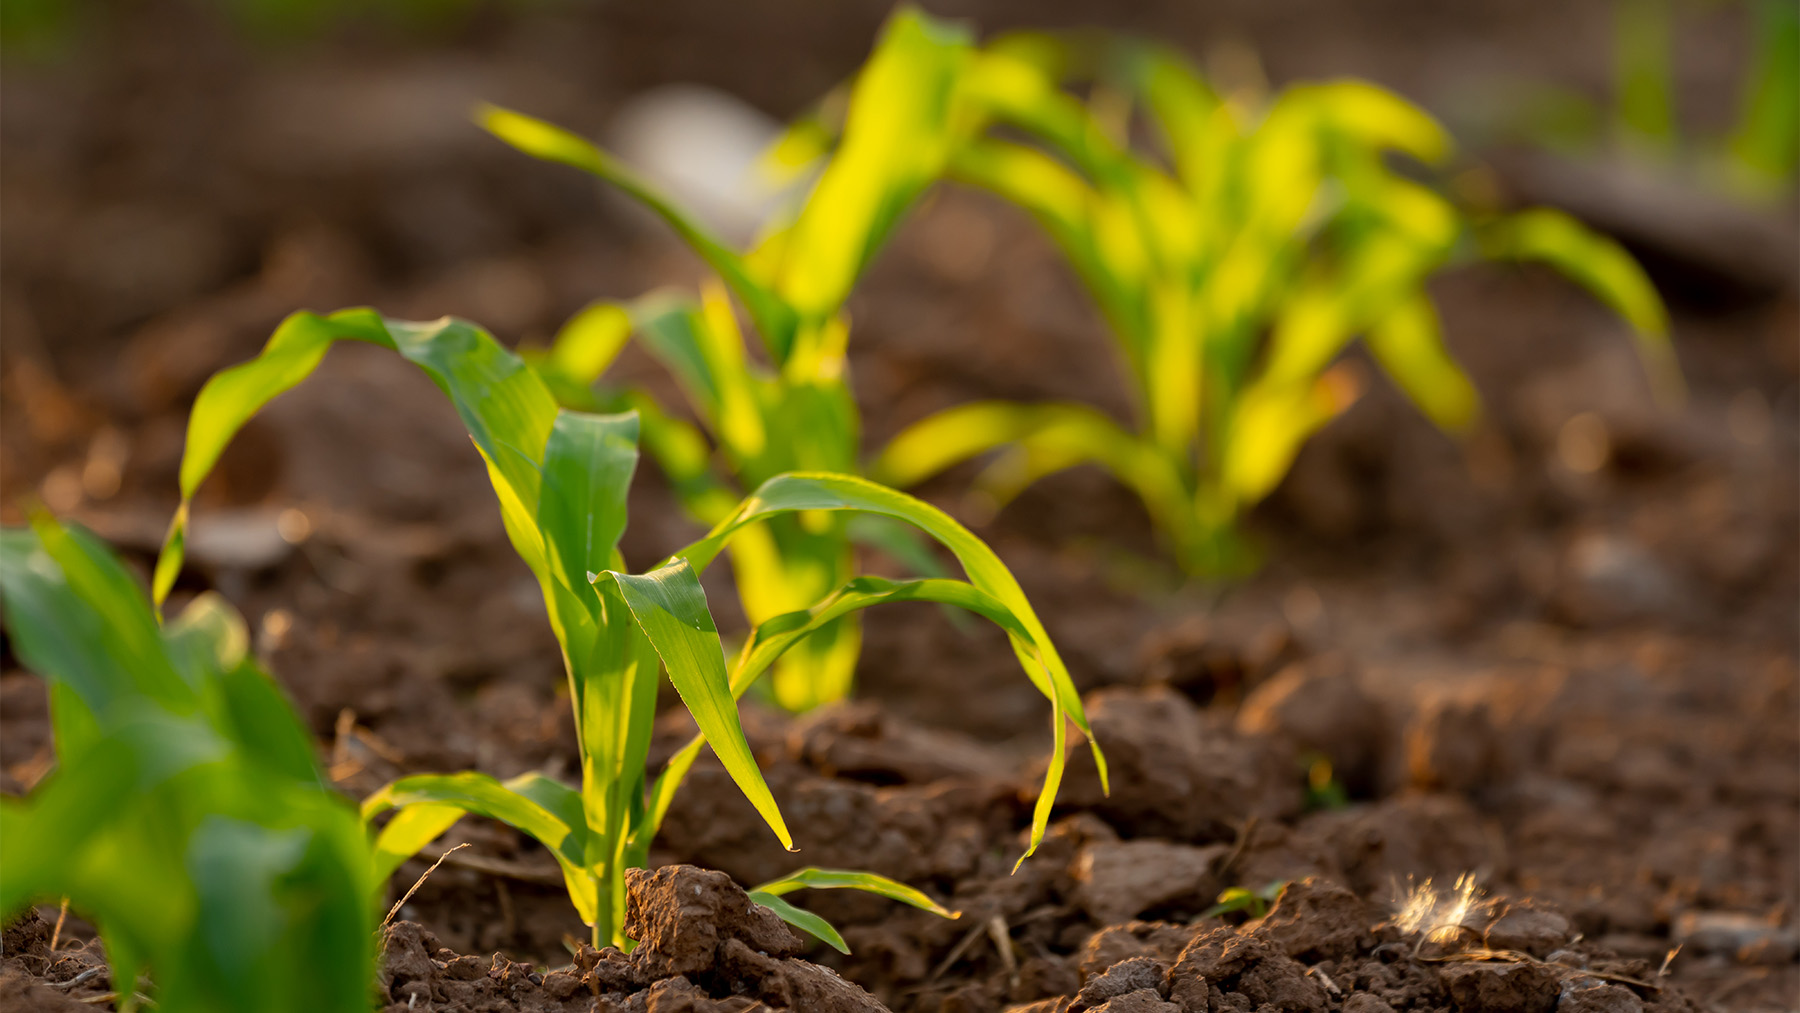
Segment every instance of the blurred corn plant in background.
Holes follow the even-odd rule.
[[[1250,86],[1222,95],[1183,57],[1156,44],[1098,36],[1024,33],[999,38],[967,62],[961,98],[983,121],[980,131],[964,131],[946,166],[949,178],[993,192],[1027,210],[1063,251],[1112,330],[1139,416],[1133,429],[1084,404],[983,402],[953,407],[903,430],[880,454],[871,473],[881,481],[910,486],[966,459],[1002,450],[975,481],[993,502],[1002,504],[1047,474],[1084,463],[1102,466],[1139,496],[1182,567],[1192,574],[1233,574],[1254,566],[1255,556],[1239,534],[1239,516],[1275,489],[1305,440],[1355,399],[1359,383],[1336,359],[1360,335],[1375,360],[1431,421],[1451,432],[1467,431],[1479,411],[1476,391],[1445,348],[1426,280],[1449,265],[1479,257],[1544,261],[1592,291],[1629,322],[1655,385],[1668,397],[1679,391],[1663,307],[1646,277],[1623,249],[1557,211],[1533,210],[1509,216],[1468,212],[1394,164],[1401,155],[1419,172],[1447,164],[1452,142],[1432,117],[1389,92],[1357,80],[1295,85],[1270,96]],[[1140,117],[1155,143],[1138,144]]]
[[[182,564],[190,501],[233,436],[265,403],[309,377],[334,342],[352,339],[391,349],[420,367],[453,403],[487,468],[510,542],[536,579],[564,659],[580,754],[579,788],[532,771],[504,782],[481,772],[403,777],[363,802],[366,820],[394,811],[375,840],[375,872],[380,882],[467,812],[501,820],[541,842],[559,862],[571,900],[598,944],[631,945],[623,934],[626,869],[644,866],[651,841],[686,773],[707,744],[785,847],[794,841],[746,742],[735,702],[761,674],[788,652],[859,610],[889,601],[932,601],[989,618],[1006,632],[1026,675],[1052,704],[1053,753],[1034,815],[1028,855],[1041,841],[1062,776],[1067,722],[1092,738],[1068,672],[1013,575],[985,543],[935,507],[865,480],[840,474],[800,471],[771,476],[748,497],[726,505],[712,532],[645,573],[629,573],[619,551],[642,423],[634,411],[603,415],[560,409],[540,373],[476,326],[453,318],[419,324],[389,320],[366,308],[325,315],[295,314],[282,324],[257,358],[214,375],[195,400],[180,472],[182,500],[155,571],[155,600],[166,597]],[[699,577],[720,553],[772,521],[799,515],[835,517],[855,512],[910,526],[936,540],[963,565],[968,581],[938,578],[900,582],[852,575],[756,625],[735,660],[728,662]],[[781,916],[841,947],[819,919],[777,898],[788,890],[820,886],[861,888],[948,915],[919,892],[869,873],[805,870],[757,889]],[[651,784],[646,767],[661,667],[700,731]]]
[[[1570,89],[1539,82],[1527,82],[1506,116],[1505,132],[1540,146],[1591,157],[1610,147],[1635,164],[1684,174],[1709,188],[1752,203],[1789,198],[1800,175],[1800,5],[1790,0],[1749,0],[1701,5],[1667,0],[1613,0],[1610,100],[1600,102]],[[1699,13],[1702,8],[1736,8],[1744,13],[1747,60],[1743,63],[1739,93],[1726,130],[1713,136],[1682,125],[1675,55],[1683,16]]]
[[[963,128],[959,91],[973,48],[968,31],[903,8],[889,20],[871,56],[845,94],[832,99],[770,154],[768,167],[788,180],[812,170],[819,137],[840,138],[810,187],[768,222],[749,250],[737,252],[615,157],[572,133],[513,112],[490,108],[479,115],[488,130],[523,152],[590,172],[651,209],[698,253],[715,276],[696,297],[664,291],[629,304],[597,303],[570,320],[537,366],[562,403],[576,408],[639,411],[645,447],[670,479],[687,511],[706,525],[721,522],[744,492],[787,470],[859,473],[861,420],[845,377],[849,321],[843,307],[852,287],[920,193],[940,176]],[[741,604],[753,625],[805,607],[844,583],[856,570],[856,542],[878,545],[924,576],[936,573],[932,557],[904,528],[882,519],[809,513],[768,518],[743,531],[729,549]],[[805,710],[848,694],[862,639],[855,616],[836,619],[777,663],[771,682],[773,698],[788,709]],[[674,374],[701,429],[667,411],[643,391],[593,388],[632,334]],[[747,347],[731,299],[735,296],[757,335],[760,356]]]
[[[369,845],[353,807],[332,789],[316,761],[312,738],[274,682],[254,662],[243,620],[215,594],[201,595],[163,628],[131,573],[92,536],[40,516],[31,528],[0,531],[0,572],[7,636],[20,661],[48,683],[57,766],[26,798],[0,800],[0,917],[10,918],[28,903],[67,900],[71,909],[99,926],[121,1011],[139,1006],[138,973],[149,970],[155,1006],[182,1011],[366,1011],[371,1008],[375,952],[374,883]]]

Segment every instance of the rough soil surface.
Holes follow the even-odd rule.
[[[635,952],[567,950],[580,927],[544,850],[495,824],[465,820],[436,847],[467,841],[401,911],[382,984],[391,1003],[449,1011],[879,1009],[906,1013],[1485,1010],[1793,1010],[1800,999],[1800,306],[1792,286],[1726,285],[1674,245],[1653,253],[1690,396],[1678,412],[1652,401],[1618,322],[1550,274],[1489,265],[1434,282],[1449,342],[1484,396],[1482,425],[1459,443],[1431,429],[1362,358],[1367,393],[1313,440],[1252,524],[1268,563],[1251,581],[1186,589],[1160,562],[1141,507],[1091,470],[1054,476],[996,515],[963,498],[965,471],[919,490],[974,525],[1015,571],[1069,662],[1114,777],[1104,795],[1084,747],[1073,747],[1055,824],[1038,855],[1013,874],[1050,741],[1046,707],[994,630],[958,628],[924,605],[870,611],[858,701],[795,720],[746,704],[745,727],[803,851],[785,853],[715,763],[695,767],[632,894]],[[204,5],[138,5],[67,64],[7,63],[0,109],[0,515],[34,495],[148,562],[172,509],[185,411],[208,373],[251,355],[287,311],[371,303],[396,316],[468,315],[509,341],[542,341],[585,302],[697,279],[694,260],[569,172],[523,160],[467,126],[468,103],[495,99],[596,134],[627,95],[651,83],[701,79],[791,115],[857,63],[881,10],[798,17],[786,4],[761,1],[492,10],[429,40],[356,30],[271,57],[225,31]],[[244,432],[200,497],[182,594],[213,587],[242,608],[347,796],[407,773],[459,769],[578,776],[558,653],[453,412],[418,371],[373,349],[347,348]],[[1020,215],[968,192],[945,191],[903,226],[852,302],[851,372],[872,446],[929,411],[972,398],[1082,399],[1129,419],[1100,322],[1057,256]],[[1602,87],[1607,5],[1401,2],[1377,20],[1359,6],[1308,1],[1094,10],[997,3],[971,11],[987,26],[1124,20],[1198,53],[1247,37],[1276,81],[1363,73],[1444,106],[1497,63],[1595,92]],[[90,925],[43,909],[5,930],[0,1006],[95,1010],[112,987]],[[842,890],[795,896],[841,928],[851,957],[794,939],[737,891],[805,864],[866,868],[913,883],[964,915],[954,922]],[[0,791],[24,793],[54,765],[43,687],[0,650]],[[1696,109],[1726,108],[1735,88],[1734,6],[1712,5],[1681,36]],[[626,559],[647,564],[698,534],[648,465],[632,495]],[[1226,888],[1290,884],[1267,916],[1200,917]],[[620,376],[681,404],[657,364],[632,350]],[[657,763],[692,733],[678,708],[660,719]],[[707,588],[724,629],[735,626],[728,574],[712,571]]]
[[[886,1013],[883,1005],[832,970],[798,959],[803,944],[772,911],[753,904],[743,890],[721,873],[682,865],[629,873],[626,932],[639,943],[628,956],[616,948],[581,947],[570,966],[541,972],[496,953],[492,957],[460,956],[417,923],[403,922],[388,928],[380,986],[391,1003],[387,1010],[451,1011],[501,1009],[535,1013],[742,1013],[755,1009],[803,1013]]]

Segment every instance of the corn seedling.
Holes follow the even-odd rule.
[[[504,782],[477,772],[403,777],[363,802],[365,820],[394,811],[375,839],[375,871],[381,881],[466,812],[501,820],[543,843],[560,865],[571,900],[598,943],[630,944],[622,934],[625,868],[643,865],[652,838],[689,767],[707,744],[783,845],[793,849],[792,837],[744,739],[735,700],[785,652],[843,617],[885,601],[931,601],[975,612],[1004,628],[1027,675],[1052,703],[1056,747],[1032,823],[1031,848],[1041,839],[1061,777],[1066,719],[1088,734],[1086,720],[1066,669],[1015,579],[991,549],[946,514],[910,497],[859,478],[820,472],[777,474],[728,511],[709,534],[645,573],[628,573],[617,546],[626,525],[626,497],[637,462],[640,419],[634,412],[603,415],[560,409],[539,373],[476,326],[454,319],[408,324],[360,308],[323,316],[297,313],[282,324],[257,358],[213,376],[194,404],[180,476],[182,500],[158,563],[154,585],[158,602],[168,593],[181,563],[190,500],[236,431],[268,401],[308,377],[334,342],[349,338],[388,348],[422,368],[453,403],[486,466],[511,543],[537,580],[565,665],[580,747],[581,783],[576,789],[534,772]],[[727,661],[698,576],[730,543],[774,517],[862,512],[912,526],[942,544],[961,564],[969,580],[853,578],[801,608],[756,624],[734,661]],[[661,664],[700,732],[651,784],[645,771]],[[802,886],[858,886],[939,911],[924,895],[867,873],[817,873],[760,888],[771,898]],[[816,930],[818,920],[802,918],[798,927]],[[791,904],[776,910],[794,920]]]
[[[1288,881],[1273,881],[1256,890],[1242,887],[1229,888],[1220,893],[1216,903],[1201,913],[1195,921],[1242,912],[1252,919],[1260,919],[1267,915],[1272,904],[1278,900],[1288,885]]]
[[[976,482],[1001,505],[1037,479],[1077,464],[1097,464],[1139,495],[1182,567],[1195,574],[1230,574],[1254,563],[1236,528],[1241,514],[1275,489],[1305,440],[1357,397],[1358,382],[1336,359],[1357,336],[1400,389],[1434,422],[1452,433],[1467,430],[1478,412],[1477,392],[1445,348],[1426,280],[1444,267],[1476,256],[1544,261],[1590,289],[1630,323],[1653,381],[1664,394],[1679,391],[1662,305],[1640,268],[1621,248],[1556,211],[1534,210],[1507,217],[1474,217],[1388,164],[1393,155],[1438,167],[1450,156],[1450,138],[1426,113],[1374,85],[1353,81],[1291,86],[1270,100],[1250,90],[1220,95],[1183,58],[1153,45],[1026,34],[1000,38],[969,62],[961,95],[997,128],[970,134],[948,160],[950,178],[994,192],[1030,212],[1066,255],[1114,334],[1139,415],[1135,430],[1084,404],[983,402],[954,407],[911,426],[884,448],[871,473],[890,485],[911,485],[965,459],[1004,449]],[[1139,110],[1160,138],[1162,152],[1141,151],[1126,142]],[[1092,100],[1084,104],[1065,85],[1090,81]]]
[[[904,9],[893,17],[831,124],[843,139],[799,206],[781,212],[749,251],[737,252],[612,156],[572,133],[516,113],[488,107],[479,114],[484,127],[524,153],[587,171],[651,209],[697,252],[716,276],[698,299],[664,293],[626,305],[598,302],[567,323],[539,367],[563,404],[574,408],[639,409],[645,446],[672,481],[688,511],[706,525],[721,522],[744,492],[785,471],[859,471],[861,418],[845,379],[849,321],[842,308],[852,286],[922,190],[939,176],[959,130],[957,88],[973,49],[966,32]],[[925,576],[935,576],[929,556],[903,527],[883,521],[802,515],[767,519],[744,532],[731,547],[734,577],[745,614],[756,624],[804,607],[849,579],[857,569],[854,542],[879,545]],[[857,617],[844,615],[783,657],[772,675],[772,696],[788,709],[803,710],[847,696],[861,641]],[[632,334],[673,373],[704,432],[668,413],[641,391],[602,393],[591,389]],[[802,127],[772,153],[771,164],[797,175],[810,161],[807,141],[819,131]],[[735,295],[760,340],[761,361],[748,349],[731,304]]]
[[[273,681],[252,660],[243,620],[216,595],[202,595],[161,628],[145,594],[124,566],[90,535],[40,516],[30,529],[0,530],[0,578],[8,637],[21,663],[48,681],[57,768],[24,799],[0,799],[0,916],[10,917],[27,904],[64,899],[100,927],[121,1009],[135,1008],[138,974],[148,969],[159,1008],[186,1011],[368,1011],[375,950],[370,849],[354,808],[332,790],[315,759],[311,737]]]
[[[1680,122],[1675,53],[1681,34],[1680,16],[1693,11],[1693,6],[1662,0],[1614,0],[1611,44],[1612,91],[1607,103],[1572,90],[1541,84],[1530,87],[1509,120],[1511,129],[1533,143],[1593,157],[1609,145],[1629,161],[1691,175],[1696,182],[1752,203],[1779,201],[1791,192],[1800,168],[1800,8],[1790,0],[1746,0],[1730,5],[1742,8],[1747,27],[1747,50],[1733,122],[1723,134],[1710,135]]]

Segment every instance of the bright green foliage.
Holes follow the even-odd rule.
[[[373,882],[368,844],[356,812],[326,783],[314,756],[311,737],[277,687],[248,654],[248,634],[240,617],[215,595],[200,596],[173,622],[161,629],[142,590],[124,566],[90,535],[44,519],[30,528],[0,531],[0,575],[8,636],[21,662],[48,681],[58,766],[26,799],[0,801],[0,917],[10,917],[27,904],[64,898],[101,928],[122,1010],[132,1008],[139,971],[151,972],[158,1008],[184,1011],[368,1011],[375,956]]]
[[[752,900],[777,912],[784,920],[806,931],[843,953],[850,952],[842,937],[824,919],[796,907],[781,899],[782,895],[803,889],[857,889],[894,899],[947,918],[959,918],[961,913],[948,911],[918,890],[869,873],[806,867],[752,889],[749,893]]]
[[[1428,167],[1444,164],[1451,146],[1445,132],[1424,112],[1376,86],[1354,81],[1292,86],[1271,99],[1252,94],[1220,95],[1179,55],[1149,44],[1027,34],[997,39],[969,63],[963,95],[996,129],[970,136],[949,159],[950,177],[998,194],[1029,212],[1064,252],[1113,331],[1139,415],[1134,429],[1080,404],[971,403],[927,418],[894,438],[873,467],[874,476],[897,485],[913,484],[960,460],[1004,448],[978,482],[999,503],[1045,475],[1083,462],[1100,465],[1140,496],[1183,567],[1194,573],[1230,573],[1251,564],[1235,521],[1278,484],[1306,439],[1357,397],[1357,383],[1333,362],[1358,335],[1397,384],[1435,423],[1452,432],[1467,429],[1478,411],[1477,393],[1446,350],[1425,281],[1470,253],[1546,261],[1596,292],[1631,323],[1659,389],[1678,391],[1661,304],[1637,265],[1615,244],[1547,210],[1494,220],[1470,218],[1434,189],[1395,171],[1396,155]],[[1160,151],[1139,151],[1125,141],[1134,112],[1154,126]],[[1092,83],[1086,105],[1065,87],[1071,81]]]
[[[257,358],[212,377],[195,402],[181,474],[183,500],[157,568],[158,596],[165,595],[180,565],[189,500],[235,432],[262,406],[309,375],[333,342],[348,338],[390,348],[421,367],[450,399],[486,463],[511,543],[536,577],[565,660],[583,774],[579,790],[534,773],[504,782],[473,772],[405,777],[364,801],[365,819],[397,809],[376,838],[376,874],[382,880],[466,812],[501,820],[541,841],[559,861],[573,903],[598,942],[623,944],[624,869],[641,865],[668,803],[705,742],[783,843],[792,850],[793,841],[744,738],[735,703],[756,676],[790,649],[856,610],[887,600],[932,600],[989,616],[1007,631],[1028,674],[1053,704],[1058,748],[1033,827],[1034,848],[1060,781],[1063,720],[1088,728],[1066,671],[1013,577],[986,546],[953,520],[918,500],[859,479],[823,474],[778,475],[728,513],[711,535],[644,574],[629,574],[616,547],[626,524],[626,496],[636,464],[640,422],[636,413],[601,415],[559,409],[540,374],[473,325],[448,318],[430,323],[396,322],[359,308],[326,316],[298,313],[283,323]],[[757,626],[736,662],[728,664],[698,577],[728,542],[756,532],[752,521],[793,515],[856,511],[904,522],[937,539],[962,561],[970,581],[938,580],[901,584],[860,577]],[[661,776],[647,798],[646,764],[660,665],[701,731],[700,736]]]
[[[973,50],[967,32],[903,8],[889,23],[831,128],[842,136],[804,200],[766,225],[764,236],[748,251],[736,252],[609,154],[570,132],[515,113],[487,107],[479,119],[496,136],[528,154],[588,171],[647,206],[692,247],[719,278],[697,300],[659,293],[628,306],[598,303],[569,322],[540,366],[562,403],[575,408],[639,409],[647,448],[674,483],[688,511],[708,525],[723,519],[743,493],[785,471],[857,472],[861,421],[844,376],[848,321],[842,306],[853,285],[918,195],[939,176],[964,127],[958,88]],[[827,518],[775,517],[733,543],[733,568],[744,610],[754,624],[807,606],[851,578],[857,567],[852,541],[876,542],[905,553],[910,542],[892,527]],[[775,700],[801,711],[846,696],[861,644],[858,622],[845,616],[823,629],[778,663],[772,682]],[[608,397],[590,389],[631,333],[674,374],[706,435],[664,411],[641,392]],[[823,127],[792,131],[776,153],[790,172],[813,161],[807,140],[822,135]],[[749,354],[727,292],[738,299],[755,330],[765,362]]]

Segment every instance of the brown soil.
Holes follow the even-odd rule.
[[[695,769],[631,898],[644,945],[628,957],[563,945],[580,927],[545,853],[506,829],[470,820],[445,839],[466,842],[402,910],[381,984],[400,1009],[743,1010],[1049,1011],[1782,1010],[1800,1003],[1800,644],[1800,349],[1794,293],[1739,289],[1678,301],[1674,335],[1692,393],[1680,413],[1652,405],[1616,322],[1549,274],[1487,267],[1436,284],[1449,336],[1488,402],[1483,429],[1461,446],[1436,433],[1372,373],[1365,398],[1317,438],[1255,522],[1269,565],[1238,587],[1175,589],[1136,505],[1094,473],[1059,475],[990,519],[966,509],[955,474],[924,492],[974,522],[1017,573],[1070,662],[1114,771],[1110,798],[1078,749],[1050,839],[1013,875],[1049,738],[1045,709],[998,637],[912,605],[871,612],[859,701],[794,721],[747,706],[746,724],[802,852],[784,853],[716,765]],[[880,11],[801,19],[777,3],[488,13],[434,41],[362,31],[270,55],[188,8],[143,9],[67,63],[41,68],[9,60],[1,102],[0,499],[9,521],[34,493],[147,561],[169,515],[185,409],[207,373],[250,355],[286,311],[370,302],[397,316],[470,315],[509,339],[541,339],[586,300],[696,277],[691,260],[569,175],[500,150],[462,122],[465,99],[490,98],[592,129],[632,90],[667,78],[708,80],[786,115],[856,62]],[[452,413],[417,371],[368,349],[345,349],[247,431],[203,496],[185,591],[214,586],[239,604],[351,796],[408,771],[466,769],[573,777],[574,745],[555,647]],[[1019,216],[968,193],[941,194],[904,229],[854,302],[853,370],[873,443],[934,408],[972,397],[1078,397],[1124,413],[1099,323],[1054,255]],[[1297,3],[1089,12],[994,7],[982,23],[1125,21],[1200,52],[1228,33],[1257,44],[1274,78],[1364,73],[1451,106],[1492,62],[1589,88],[1606,21],[1553,4],[1388,5],[1370,22],[1349,5]],[[717,874],[754,884],[804,864],[866,868],[912,882],[963,914],[954,922],[844,891],[798,897],[840,927],[853,955],[802,946]],[[112,989],[89,926],[72,916],[51,949],[53,908],[6,930],[0,994],[6,1009],[71,1009]],[[52,764],[43,689],[6,654],[0,682],[0,789],[23,792]],[[1684,42],[1697,116],[1714,115],[1731,92],[1729,24],[1709,15]],[[646,467],[624,552],[640,566],[694,534]],[[1265,918],[1199,918],[1224,888],[1292,883]],[[1670,292],[1696,293],[1677,252],[1661,259]],[[659,726],[658,757],[686,740],[675,711]],[[708,586],[724,627],[734,606],[722,572]],[[282,540],[275,518],[301,510],[309,537]],[[650,363],[632,354],[622,367],[674,397]]]

